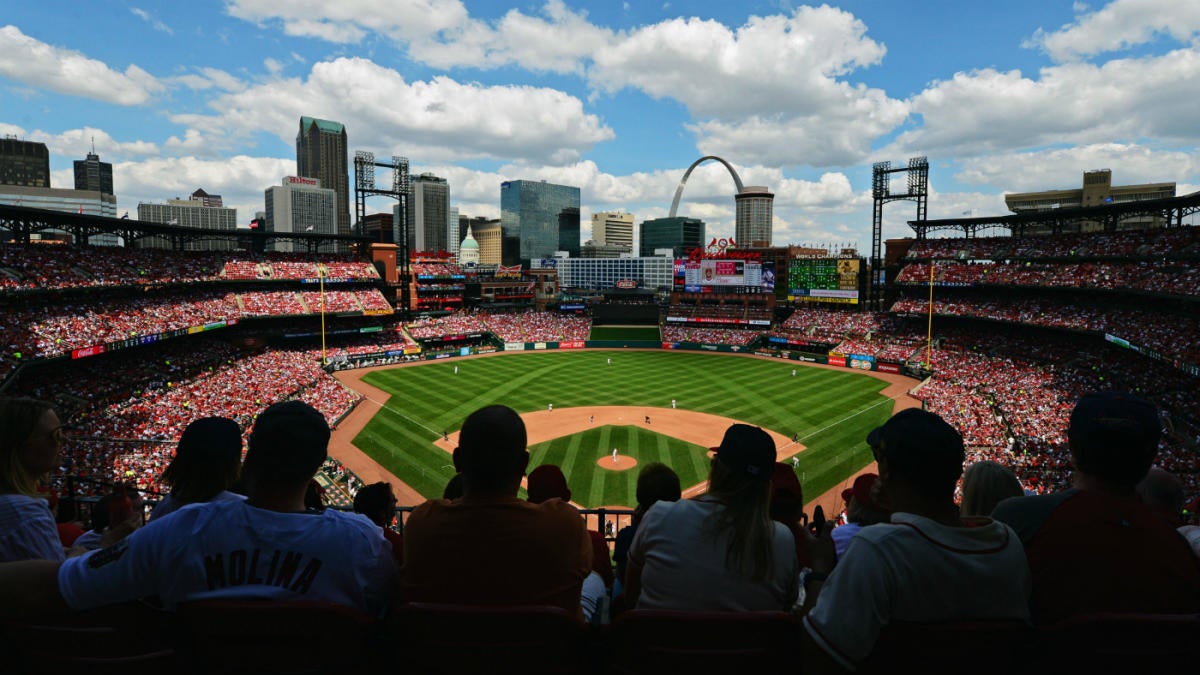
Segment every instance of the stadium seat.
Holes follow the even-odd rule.
[[[608,629],[611,655],[610,673],[619,674],[660,673],[672,672],[689,673],[750,673],[795,672],[799,667],[799,624],[791,615],[781,612],[693,612],[650,610],[630,610],[621,614]]]
[[[400,668],[409,672],[458,674],[518,672],[524,674],[589,672],[592,667],[588,657],[586,625],[561,608],[546,606],[488,606],[411,603],[399,608],[395,618],[396,641],[401,645]]]
[[[183,604],[178,609],[179,627],[178,651],[187,673],[271,673],[286,674],[352,672],[357,668],[374,665],[383,658],[378,642],[378,621],[354,609],[330,603],[278,602],[263,600],[209,600]]]
[[[870,656],[858,668],[858,673],[920,672],[926,674],[970,673],[974,675],[988,675],[1026,672],[1034,661],[1034,630],[1024,622],[1008,620],[976,620],[925,624],[911,623],[894,623],[882,631]]]
[[[3,629],[4,661],[0,671],[30,674],[86,673],[90,675],[120,674],[125,675],[135,672],[169,672],[175,668],[176,657],[171,638],[172,615],[142,602],[134,602],[39,619],[8,623]]]
[[[1194,671],[1197,666],[1197,655],[1200,651],[1200,614],[1172,615],[1095,613],[1076,616],[1038,629],[1046,671],[1063,672],[1062,667],[1081,672],[1157,672],[1162,673]]]

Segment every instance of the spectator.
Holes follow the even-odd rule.
[[[769,510],[771,519],[787,527],[794,537],[799,568],[804,568],[808,566],[809,533],[801,521],[806,518],[803,511],[804,505],[802,487],[793,467],[776,461],[771,479],[771,494]]]
[[[242,499],[246,497],[229,491],[241,469],[242,431],[236,421],[223,417],[205,417],[192,422],[185,428],[179,440],[175,456],[162,474],[161,481],[172,489],[153,511],[150,519],[161,518],[188,504],[205,502]]]
[[[803,621],[806,636],[805,673],[835,672],[841,668],[852,669],[872,652],[881,630],[892,622],[928,622],[984,618],[1028,620],[1029,574],[1019,540],[1009,526],[986,518],[960,521],[953,498],[965,454],[961,435],[938,416],[918,409],[902,410],[867,437],[878,461],[881,499],[893,508],[891,523],[861,529],[836,567],[833,540],[824,532],[811,551],[812,573],[806,577],[806,608],[812,608]]]
[[[1032,613],[1037,622],[1051,622],[1080,612],[1118,612],[1194,613],[1200,610],[1200,563],[1178,531],[1136,497],[1135,486],[1145,477],[1155,457],[1162,430],[1155,405],[1126,393],[1104,392],[1084,395],[1072,411],[1067,434],[1074,470],[1074,489],[1049,495],[1008,499],[996,507],[994,517],[1013,526],[1024,542],[1033,576]]]
[[[36,559],[62,561],[65,554],[47,499],[37,491],[37,485],[41,478],[59,466],[62,441],[62,427],[54,408],[48,403],[31,399],[0,398],[0,562]]]
[[[1024,491],[1013,472],[1001,463],[988,460],[972,463],[964,473],[962,484],[962,500],[960,509],[963,516],[990,516],[994,508],[999,502],[1011,497],[1019,497],[1024,495]]]
[[[305,512],[303,498],[306,485],[326,457],[329,429],[322,414],[306,404],[292,401],[270,406],[259,416],[249,439],[244,471],[249,487],[249,499],[198,504],[150,523],[119,543],[65,562],[31,561],[0,565],[1,614],[5,619],[40,612],[86,609],[156,595],[170,611],[182,602],[210,598],[258,598],[287,601],[323,601],[345,605],[377,616],[393,592],[396,569],[379,529],[362,517],[329,509],[320,515]]]
[[[738,423],[728,428],[712,462],[708,493],[696,499],[656,503],[643,517],[629,551],[626,578],[627,605],[641,609],[661,609],[717,611],[789,610],[798,597],[799,572],[794,539],[786,527],[769,519],[770,481],[777,455],[773,439],[762,429]]]
[[[354,497],[353,508],[355,513],[362,514],[382,529],[383,535],[391,545],[392,555],[398,565],[403,566],[403,536],[391,528],[396,518],[396,508],[398,501],[390,484],[381,481],[361,488]]]
[[[403,572],[403,600],[463,604],[527,605],[532,604],[559,606],[581,618],[581,587],[592,566],[592,545],[579,512],[572,505],[553,499],[539,505],[518,499],[517,493],[529,459],[525,426],[518,414],[506,406],[492,405],[476,411],[465,419],[453,457],[455,467],[462,475],[463,497],[455,500],[430,500],[414,509],[405,527],[405,566]]]
[[[447,483],[443,492],[442,499],[447,500],[459,499],[462,495],[462,473],[456,473]]]
[[[621,586],[620,590],[614,587],[614,596],[619,595],[623,589],[627,566],[627,558],[629,547],[633,540],[639,525],[646,512],[657,502],[662,501],[674,502],[679,500],[681,496],[680,479],[673,469],[663,463],[655,462],[646,465],[639,471],[635,493],[637,502],[631,521],[631,525],[622,529],[617,533],[614,544],[613,557],[617,567],[617,583]]]
[[[864,527],[889,522],[891,515],[890,511],[879,504],[877,493],[879,475],[872,473],[865,473],[858,476],[851,487],[844,490],[841,495],[847,506],[846,523],[835,528],[831,534],[838,558],[844,555],[852,540]]]
[[[592,544],[592,570],[583,583],[581,594],[581,604],[585,618],[590,622],[598,618],[597,612],[601,602],[612,582],[612,569],[607,542],[602,533],[589,530],[588,534]],[[545,464],[536,468],[528,474],[527,485],[528,501],[535,504],[541,504],[556,498],[566,502],[570,501],[571,493],[561,469],[554,465]]]

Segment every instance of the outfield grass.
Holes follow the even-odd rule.
[[[814,499],[872,460],[864,440],[867,432],[891,416],[892,401],[879,393],[887,383],[857,372],[798,367],[793,362],[697,353],[601,350],[526,353],[468,360],[448,360],[370,373],[363,379],[393,395],[353,442],[424,496],[438,496],[454,471],[448,454],[431,443],[445,431],[455,431],[469,413],[487,404],[506,404],[521,413],[544,409],[551,402],[557,409],[588,405],[668,406],[673,397],[681,408],[745,420],[788,436],[796,434],[805,446],[797,470],[807,497]]]
[[[609,340],[613,341],[634,340],[641,340],[658,341],[662,338],[660,330],[657,326],[651,327],[627,326],[593,326],[589,339],[594,340]]]
[[[681,485],[686,487],[707,480],[710,462],[706,448],[635,426],[606,425],[531,446],[530,470],[542,464],[558,465],[567,477],[573,501],[587,508],[636,504],[636,483],[638,467],[623,471],[614,471],[602,468],[596,461],[608,459],[612,448],[618,448],[620,453],[637,459],[639,467],[652,462],[661,462],[673,467],[680,477]]]

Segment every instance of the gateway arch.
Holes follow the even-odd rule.
[[[685,186],[688,179],[695,168],[702,163],[711,160],[719,161],[729,172],[734,181],[737,190],[736,194],[740,194],[744,190],[744,186],[740,177],[732,165],[722,158],[715,156],[704,156],[692,163],[683,176],[678,186],[673,199],[668,217],[673,218],[677,217],[677,210]]]
[[[736,206],[735,227],[735,241],[742,246],[770,246],[772,237],[774,196],[766,186],[745,186],[733,166],[721,157],[715,156],[704,156],[692,163],[685,173],[678,186],[673,199],[668,218],[676,218],[678,207],[686,183],[692,172],[698,165],[709,160],[718,161],[728,170],[735,184],[736,192],[734,196]]]

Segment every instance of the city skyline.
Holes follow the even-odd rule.
[[[0,134],[48,143],[53,187],[73,185],[73,163],[92,150],[112,165],[119,212],[189,194],[199,187],[222,195],[244,226],[262,206],[263,191],[296,172],[296,120],[306,115],[345,123],[349,149],[410,157],[413,176],[428,171],[449,180],[453,207],[465,216],[500,217],[499,187],[505,180],[541,180],[580,187],[584,242],[593,212],[626,210],[640,222],[665,216],[682,173],[695,159],[713,153],[732,163],[747,185],[765,185],[774,195],[774,244],[842,241],[870,248],[870,163],[930,157],[930,218],[1005,213],[1003,193],[1076,188],[1084,170],[1112,168],[1114,184],[1177,182],[1179,195],[1200,189],[1200,129],[1191,121],[1190,94],[1200,89],[1200,10],[1143,0],[1085,3],[1020,1],[985,5],[937,0],[914,6],[846,0],[828,7],[778,1],[666,3],[540,2],[508,7],[483,2],[348,0],[337,5],[234,0],[213,5],[148,7],[102,0],[77,13],[31,3],[9,7],[0,29]],[[711,162],[695,169],[678,214],[705,221],[709,237],[734,237],[734,188],[724,168]],[[912,209],[898,203],[885,209],[885,237],[907,235]],[[368,212],[389,212],[391,203],[369,200]]]

